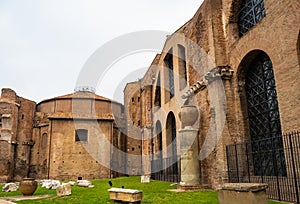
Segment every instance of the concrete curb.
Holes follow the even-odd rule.
[[[0,200],[0,204],[16,204],[16,203],[9,201],[1,199]]]

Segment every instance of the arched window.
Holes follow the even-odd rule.
[[[157,137],[156,135],[157,146],[156,151],[159,151],[159,158],[162,159],[162,127],[160,121],[157,121],[156,126],[156,131]]]
[[[175,93],[174,86],[174,72],[173,57],[172,50],[170,50],[166,56],[164,60],[166,64],[166,65],[168,68],[169,85],[169,96],[170,100],[174,95]]]
[[[178,175],[178,170],[177,153],[177,147],[176,130],[176,122],[175,117],[173,113],[169,113],[168,117],[167,118],[167,122],[166,126],[167,130],[167,140],[171,141],[171,162],[173,163],[172,168],[172,172],[174,175]]]
[[[47,146],[48,138],[47,133],[43,133],[42,136],[42,148],[46,148]]]
[[[179,80],[180,90],[181,90],[186,87],[187,83],[187,73],[186,62],[186,58],[185,47],[181,46],[183,45],[178,45],[178,55],[179,71],[179,75],[180,79]]]
[[[286,175],[285,162],[284,157],[280,118],[275,81],[274,76],[272,63],[269,57],[264,53],[260,53],[251,61],[245,80],[245,88],[247,100],[249,125],[253,153],[254,171],[256,175],[265,175],[269,176],[278,174],[279,175]],[[274,158],[276,162],[274,164]]]
[[[157,106],[161,107],[161,85],[160,78],[160,74],[158,74],[157,84],[155,88],[155,99],[154,103],[156,107]]]
[[[238,15],[239,17],[238,23],[239,29],[239,33],[241,37],[243,35],[254,26],[265,17],[266,13],[265,15],[264,3],[263,0],[242,0],[242,4],[240,8],[241,8]]]

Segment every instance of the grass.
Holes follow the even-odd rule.
[[[113,183],[113,187],[119,187],[124,186],[127,188],[143,190],[143,204],[152,203],[156,204],[169,203],[183,203],[187,204],[191,203],[213,203],[211,204],[218,203],[217,195],[217,191],[210,190],[204,191],[179,193],[173,192],[168,191],[168,189],[176,189],[176,186],[170,186],[171,183],[167,182],[157,181],[152,180],[149,184],[144,184],[140,183],[140,177],[121,177],[123,178],[110,179]],[[15,203],[69,203],[76,204],[107,203],[115,203],[109,199],[109,193],[106,191],[110,188],[108,184],[108,178],[103,180],[96,180],[92,181],[94,188],[87,188],[75,186],[72,186],[72,195],[64,197],[57,197],[55,190],[42,189],[40,185],[34,195],[39,195],[50,194],[51,196],[47,198],[36,200],[29,200],[19,201]],[[21,195],[20,191],[7,193],[0,192],[0,197],[5,197],[10,196]],[[269,204],[277,204],[280,202],[270,201],[269,200]],[[0,185],[0,186],[2,190],[2,186]]]

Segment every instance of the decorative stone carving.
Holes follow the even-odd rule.
[[[232,78],[234,71],[232,70],[230,66],[220,66],[218,67],[220,74],[221,78],[225,80],[230,80]]]
[[[196,94],[206,88],[209,83],[211,83],[216,80],[221,79],[225,80],[229,80],[231,79],[233,75],[233,71],[230,66],[219,66],[212,69],[198,81],[191,86],[189,90],[182,95],[183,100],[184,99],[187,99],[195,94]]]

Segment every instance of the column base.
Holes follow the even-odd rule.
[[[209,185],[202,185],[200,184],[196,185],[192,185],[180,184],[177,186],[177,190],[178,189],[182,191],[198,191],[207,189],[211,189]]]

